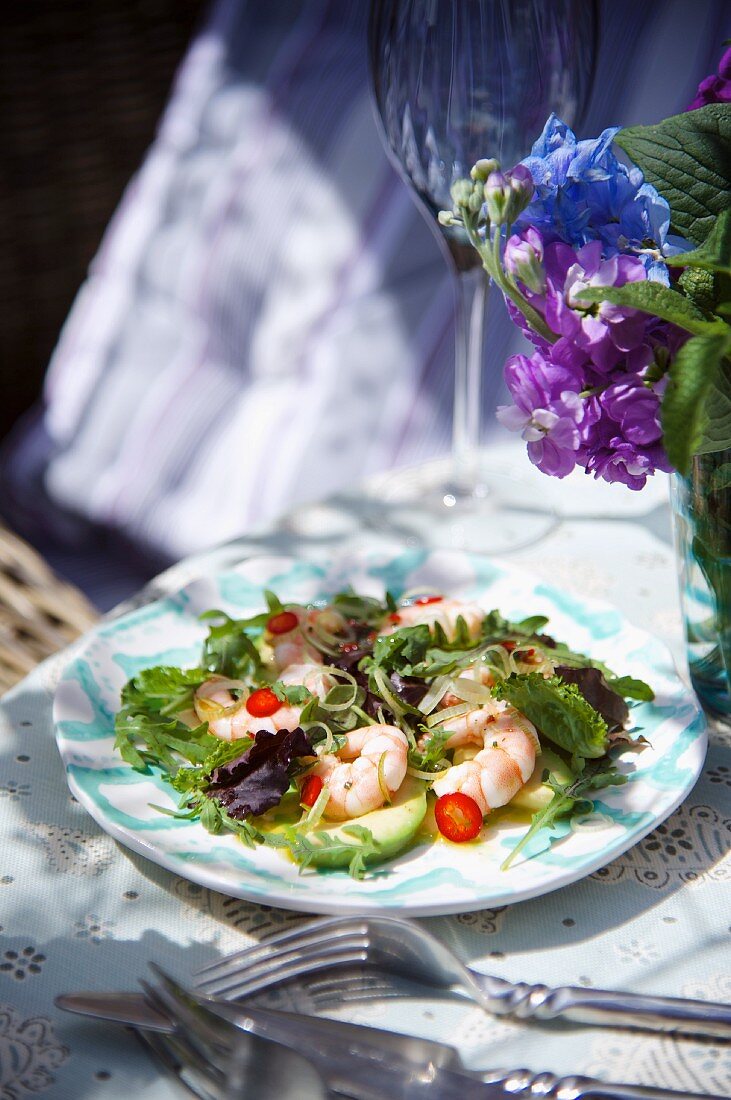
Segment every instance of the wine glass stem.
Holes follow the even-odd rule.
[[[473,495],[478,483],[478,461],[481,419],[481,398],[484,322],[488,280],[482,267],[472,267],[466,270],[455,270],[456,317],[455,342],[455,381],[452,449],[453,477],[456,486],[462,495]]]

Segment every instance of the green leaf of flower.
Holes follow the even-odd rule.
[[[731,362],[725,357],[714,371],[706,403],[706,417],[700,440],[696,448],[695,454],[714,453],[728,449],[731,445]],[[726,343],[726,356],[731,350],[731,342]]]
[[[706,313],[715,313],[718,306],[717,275],[710,271],[697,267],[689,267],[684,270],[678,279],[678,283],[684,294],[695,307]]]
[[[621,287],[593,287],[582,290],[578,296],[588,302],[597,302],[606,301],[621,306],[630,307],[657,316],[678,326],[695,335],[712,335],[716,333],[727,333],[731,336],[731,328],[724,322],[718,319],[710,320],[684,295],[658,282],[647,280],[626,284]]]
[[[671,463],[682,475],[688,473],[692,456],[702,450],[719,450],[731,446],[731,379],[728,368],[723,366],[723,358],[728,352],[731,341],[726,333],[694,337],[679,350],[670,368],[669,383],[662,400],[661,417],[665,448]]]
[[[669,203],[672,213],[671,229],[700,246],[712,230],[715,218],[731,205],[731,106],[717,103],[665,119],[657,125],[631,127],[620,132],[614,140],[642,170],[646,178]]]
[[[691,251],[667,258],[665,262],[670,266],[703,269],[710,272],[719,271],[731,275],[731,207],[722,211],[715,221],[711,230],[701,246]]]

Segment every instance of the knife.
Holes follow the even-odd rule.
[[[356,1024],[204,998],[186,991],[191,1006],[198,1005],[241,1030],[279,1043],[306,1055],[321,1073],[331,1090],[357,1100],[456,1100],[506,1100],[541,1096],[565,1100],[729,1100],[725,1097],[691,1094],[649,1087],[608,1084],[577,1076],[559,1078],[551,1073],[533,1074],[530,1070],[494,1071],[482,1074],[462,1070],[456,1049],[447,1045]],[[58,1007],[94,1018],[172,1033],[175,1029],[170,1017],[137,993],[81,993],[60,995],[55,999]]]
[[[322,1034],[323,1038],[346,1047],[352,1044],[377,1048],[420,1066],[428,1065],[463,1068],[458,1050],[450,1045],[414,1036],[322,1017],[307,1016],[277,1011],[274,1016],[287,1021],[296,1029],[303,1021]],[[54,1001],[58,1008],[77,1014],[141,1029],[170,1034],[175,1032],[175,1025],[161,1007],[155,1007],[143,994],[136,992],[116,992],[108,993],[91,991],[57,995]],[[255,1019],[267,1011],[254,1006],[229,1005],[223,1001],[206,998],[205,1005],[209,1010],[236,1023],[232,1015],[237,1017],[243,1013]],[[226,1006],[233,1010],[231,1015],[226,1014]]]

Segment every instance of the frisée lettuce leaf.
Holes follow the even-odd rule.
[[[605,756],[609,747],[609,732],[607,722],[583,696],[577,685],[567,683],[557,676],[545,678],[538,672],[525,675],[513,674],[497,683],[493,689],[493,694],[496,698],[507,701],[530,720],[544,737],[577,758],[590,759]]]

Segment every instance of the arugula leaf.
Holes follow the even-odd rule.
[[[608,724],[583,696],[575,684],[568,684],[556,676],[546,679],[537,672],[526,675],[511,674],[507,679],[499,681],[492,690],[494,697],[508,701],[531,721],[545,737],[570,753],[582,758],[597,758],[605,755],[609,745]]]
[[[590,791],[626,783],[627,777],[618,773],[615,765],[602,761],[586,767],[578,776],[564,784],[556,782],[550,774],[546,779],[554,794],[547,806],[533,815],[530,827],[500,867],[506,871],[515,859],[526,846],[541,830],[553,827],[560,820],[572,814],[584,802],[588,802],[593,810],[593,802],[585,797]]]
[[[367,671],[371,662],[387,671],[409,672],[416,665],[423,661],[432,642],[432,636],[429,626],[425,624],[400,628],[390,634],[376,638],[372,656],[360,665]]]
[[[359,595],[350,588],[335,595],[331,601],[331,606],[346,618],[375,627],[380,626],[385,617],[389,612],[388,593],[384,602],[372,597]]]
[[[158,715],[139,713],[128,707],[123,707],[115,716],[115,748],[126,762],[136,769],[143,771],[155,766],[173,776],[180,766],[178,754],[193,764],[201,764],[213,747],[217,739],[208,733],[207,722],[192,729],[175,718],[166,719]]]
[[[262,662],[258,650],[247,633],[247,628],[265,623],[268,616],[265,615],[243,620],[234,620],[224,612],[219,610],[213,610],[200,615],[201,619],[222,619],[223,621],[210,627],[208,636],[204,644],[202,665],[208,671],[232,678],[241,678],[255,674],[260,670]]]
[[[285,685],[280,681],[276,681],[268,685],[279,700],[291,705],[302,705],[308,702],[312,697],[312,692],[303,685]]]
[[[207,679],[207,673],[199,668],[186,670],[171,666],[156,666],[141,671],[127,682],[122,691],[122,702],[125,707],[136,708],[150,714],[170,715],[192,707],[194,690]]]
[[[348,870],[351,877],[362,881],[367,871],[368,861],[377,861],[380,855],[381,846],[365,826],[355,825],[342,826],[341,833],[346,833],[355,837],[352,844],[321,830],[308,833],[294,829],[289,829],[282,835],[283,845],[287,847],[292,857],[300,866],[302,870],[306,869],[323,849],[334,854],[345,853],[349,858]]]

